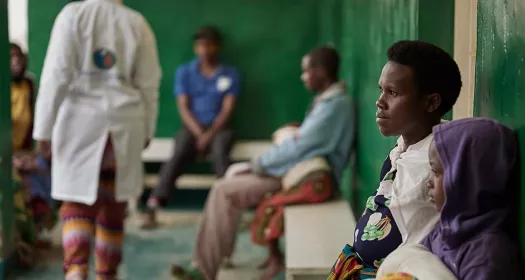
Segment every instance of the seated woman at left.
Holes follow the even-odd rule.
[[[32,138],[34,91],[34,82],[26,75],[27,58],[19,46],[11,43],[10,53],[11,57],[11,101],[13,168],[13,179],[16,187],[14,200],[15,206],[17,234],[16,235],[19,260],[22,265],[31,266],[34,261],[32,247],[49,244],[38,238],[39,234],[45,229],[51,229],[56,221],[53,201],[50,196],[51,183],[49,170],[50,160],[41,156],[35,156],[32,152]]]

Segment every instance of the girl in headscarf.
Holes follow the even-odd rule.
[[[517,195],[515,176],[518,151],[516,137],[512,130],[495,121],[483,118],[461,119],[434,127],[434,141],[430,148],[429,156],[432,172],[427,184],[430,190],[430,197],[441,214],[439,224],[422,243],[442,260],[449,269],[461,280],[517,279],[521,279],[516,239],[518,218],[513,197]]]

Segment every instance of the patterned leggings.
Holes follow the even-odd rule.
[[[117,270],[122,258],[122,246],[124,238],[124,221],[126,213],[126,202],[116,202],[114,199],[114,181],[107,182],[101,181],[98,199],[94,205],[90,206],[78,203],[70,202],[64,202],[60,210],[60,214],[63,224],[63,237],[64,259],[63,266],[66,280],[83,280],[88,279],[89,259],[90,259],[92,239],[95,238],[95,252],[96,260],[95,267],[97,280],[108,280],[116,279]]]

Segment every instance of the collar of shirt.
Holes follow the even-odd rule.
[[[339,81],[333,84],[323,92],[320,94],[314,99],[314,103],[316,103],[325,100],[329,98],[340,94],[346,91],[346,85],[344,81]]]
[[[119,4],[122,2],[119,0],[86,0],[89,1],[105,1],[114,3]]]
[[[391,151],[391,154],[395,150],[399,154],[406,150],[407,151],[415,151],[423,149],[428,149],[429,146],[432,141],[432,134],[431,134],[427,136],[427,137],[420,141],[408,147],[405,147],[405,142],[402,136],[398,138],[397,142],[397,146]],[[445,123],[449,121],[446,120],[441,120],[441,123]]]
[[[197,74],[205,78],[212,79],[224,73],[224,67],[222,63],[219,66],[213,75],[209,77],[205,77],[201,72],[199,68],[199,59],[197,58],[191,62],[190,69],[193,74]]]

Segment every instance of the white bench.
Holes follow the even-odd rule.
[[[149,147],[142,153],[142,161],[146,163],[162,163],[168,161],[172,155],[175,142],[172,138],[154,138]],[[234,161],[246,161],[265,152],[271,145],[271,141],[238,141],[235,144],[231,152],[231,159]],[[215,175],[197,174],[185,174],[180,176],[176,183],[177,186],[182,189],[208,189],[216,179]],[[158,182],[158,174],[146,174],[144,181],[144,185],[149,188],[157,186]]]
[[[329,272],[345,245],[348,244],[353,245],[354,233],[356,222],[351,209],[344,199],[334,201],[318,204],[312,204],[291,206],[285,207],[286,277],[287,280],[325,280]]]

